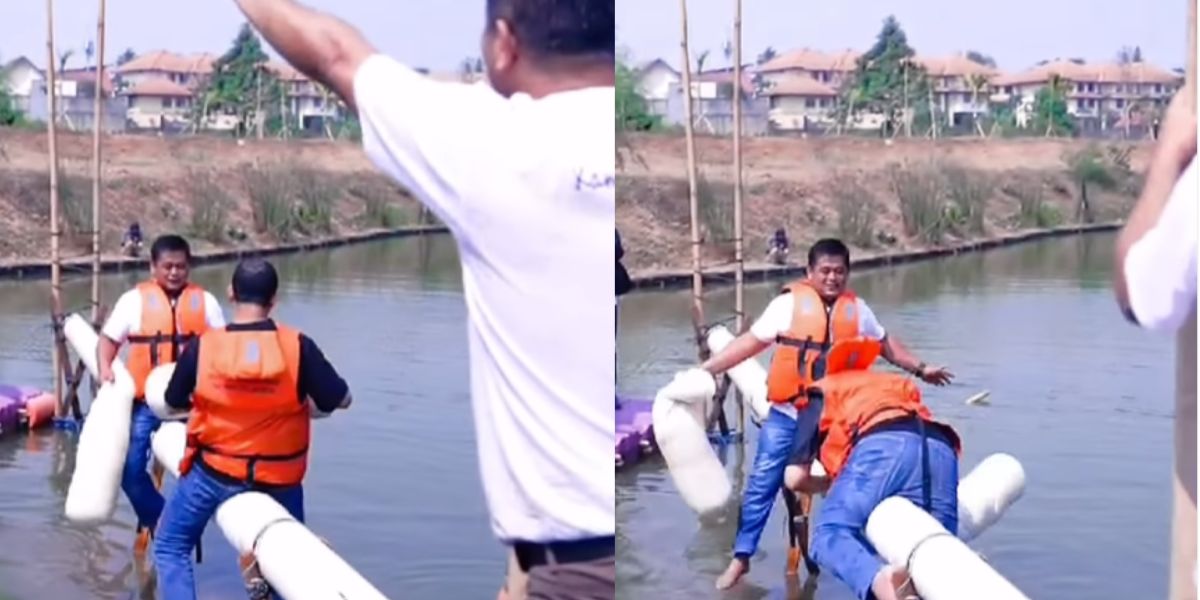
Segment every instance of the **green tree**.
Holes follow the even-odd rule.
[[[756,63],[757,64],[761,65],[766,63],[773,59],[777,56],[777,53],[773,47],[768,46],[757,56]]]
[[[119,66],[126,64],[130,62],[135,59],[137,55],[132,48],[127,48],[117,57],[116,64]]]
[[[622,60],[618,60],[616,66],[615,90],[616,126],[617,131],[645,131],[657,128],[660,124],[660,117],[651,114],[646,101],[637,90],[636,73]]]
[[[6,73],[4,69],[0,69],[0,126],[12,126],[22,124],[24,120],[23,113],[16,108],[15,102],[8,90],[6,83]]]
[[[971,50],[966,53],[965,57],[969,60],[981,65],[993,68],[997,67],[996,61],[990,56],[974,50]]]
[[[1046,137],[1064,135],[1069,136],[1075,132],[1075,123],[1068,111],[1067,100],[1067,94],[1068,82],[1057,75],[1052,75],[1047,85],[1038,90],[1034,99],[1032,127],[1036,131],[1044,132]]]
[[[932,125],[933,119],[926,99],[929,93],[929,82],[925,69],[913,60],[914,51],[909,45],[903,29],[894,16],[889,16],[885,20],[873,46],[858,59],[852,81],[842,90],[843,117],[848,119],[859,111],[881,114],[885,121],[885,128],[889,131],[894,131],[900,118],[904,116],[913,118],[914,122],[928,121]]]
[[[248,24],[243,24],[230,49],[214,63],[212,75],[200,97],[196,118],[201,120],[215,110],[239,116],[239,133],[245,135],[261,116],[257,112],[261,109],[264,128],[267,122],[280,117],[280,100],[284,92],[283,86],[276,76],[266,67],[268,58],[257,35]]]

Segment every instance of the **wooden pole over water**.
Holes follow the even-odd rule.
[[[91,316],[94,327],[100,327],[100,283],[101,261],[101,231],[102,227],[101,208],[101,191],[102,187],[101,174],[101,132],[104,115],[104,102],[106,98],[104,94],[105,26],[106,0],[99,0],[99,8],[97,28],[98,48],[95,77],[94,100],[93,145],[92,220],[93,221],[92,242],[93,262],[92,269]]]
[[[682,31],[681,41],[682,59],[682,91],[684,99],[686,151],[687,158],[691,235],[691,252],[693,273],[692,282],[692,318],[696,340],[702,360],[707,354],[702,329],[703,319],[702,290],[697,170],[693,120],[693,109],[688,31],[687,0],[680,0]]]
[[[53,0],[46,0],[47,20],[47,86],[49,107],[48,138],[50,195],[51,261],[51,302],[54,343],[52,347],[52,370],[54,377],[54,392],[57,402],[56,417],[61,418],[65,416],[67,407],[63,400],[63,373],[62,368],[64,361],[61,325],[62,320],[60,238],[61,232],[59,213],[58,168],[56,135],[57,131],[56,123],[58,115],[57,100],[57,88],[56,57],[54,45],[54,19]]]
[[[735,270],[735,335],[743,334],[745,327],[744,286],[743,223],[743,189],[741,140],[742,136],[742,103],[743,99],[742,80],[742,0],[735,0],[734,37],[734,99],[733,108],[734,212],[734,240],[736,265]],[[743,442],[746,422],[744,402],[740,400],[740,392],[735,392],[738,409],[738,431],[743,434],[742,438]]]

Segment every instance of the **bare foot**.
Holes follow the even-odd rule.
[[[748,559],[734,557],[727,568],[717,580],[715,586],[717,590],[726,590],[737,584],[740,580],[750,569]]]
[[[900,593],[906,588],[909,581],[909,575],[904,567],[892,566],[884,566],[877,574],[872,584],[872,590],[877,600],[906,600],[911,597],[915,597],[915,594],[911,595]]]

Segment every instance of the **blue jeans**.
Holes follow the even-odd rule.
[[[820,566],[851,587],[859,600],[872,598],[871,583],[884,564],[866,538],[865,529],[869,515],[880,502],[891,496],[900,496],[923,508],[921,438],[917,433],[902,431],[883,431],[864,436],[853,448],[847,462],[834,481],[816,516],[811,547],[812,557]],[[931,486],[932,516],[952,534],[957,534],[957,503],[958,461],[954,450],[943,441],[931,437],[928,441]]]
[[[798,419],[794,420],[785,414],[772,408],[763,422],[760,430],[754,462],[744,493],[733,550],[735,557],[746,559],[755,553],[776,497],[782,485],[784,471],[797,448],[802,444],[807,443],[815,432],[820,412],[820,406],[814,403],[804,410],[799,411]]]
[[[165,508],[154,544],[154,556],[158,577],[158,595],[163,600],[195,600],[196,592],[191,552],[200,540],[206,525],[221,503],[233,496],[251,489],[250,485],[226,483],[212,476],[197,462],[181,479]],[[268,494],[283,506],[297,521],[304,522],[303,491],[301,484],[291,487],[267,490],[257,490]]]
[[[163,510],[164,499],[161,493],[156,489],[147,469],[151,453],[151,435],[161,426],[161,422],[144,401],[135,401],[132,410],[129,448],[126,455],[121,484],[121,489],[129,499],[136,514],[139,529],[143,527],[154,529]]]

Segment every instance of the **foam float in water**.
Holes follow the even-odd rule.
[[[1024,594],[989,565],[962,540],[946,531],[933,517],[904,498],[894,496],[886,499],[875,508],[867,522],[866,535],[877,553],[890,564],[906,566],[918,593],[924,600],[959,600],[966,598],[985,600],[1029,600]]]
[[[674,483],[685,503],[703,517],[720,512],[730,499],[732,487],[724,468],[711,445],[707,433],[707,415],[715,393],[715,380],[706,370],[694,368],[677,374],[671,382],[657,393],[652,409],[653,427],[658,448],[667,464]]]
[[[385,596],[270,496],[257,492],[243,492],[220,504],[214,518],[229,542],[241,556],[253,555],[263,576],[280,596],[289,600],[325,600],[331,598],[342,598],[350,600],[387,600]],[[173,475],[177,477],[186,446],[186,424],[179,421],[170,421],[162,424],[153,436],[151,444],[155,457]]]
[[[755,358],[751,357],[731,368],[726,372],[738,390],[755,422],[760,424],[766,419],[770,406],[767,396],[767,372]],[[718,353],[729,345],[735,338],[731,332],[723,326],[718,325],[711,328],[706,337],[706,342],[711,352]]]
[[[66,518],[77,523],[95,523],[107,520],[114,512],[119,485],[129,441],[132,406],[135,387],[131,376],[118,357],[113,363],[114,381],[101,385],[89,408],[77,445],[75,469],[68,490],[65,506]],[[98,377],[97,356],[98,335],[89,323],[76,313],[66,317],[63,330],[67,341],[94,377]]]

